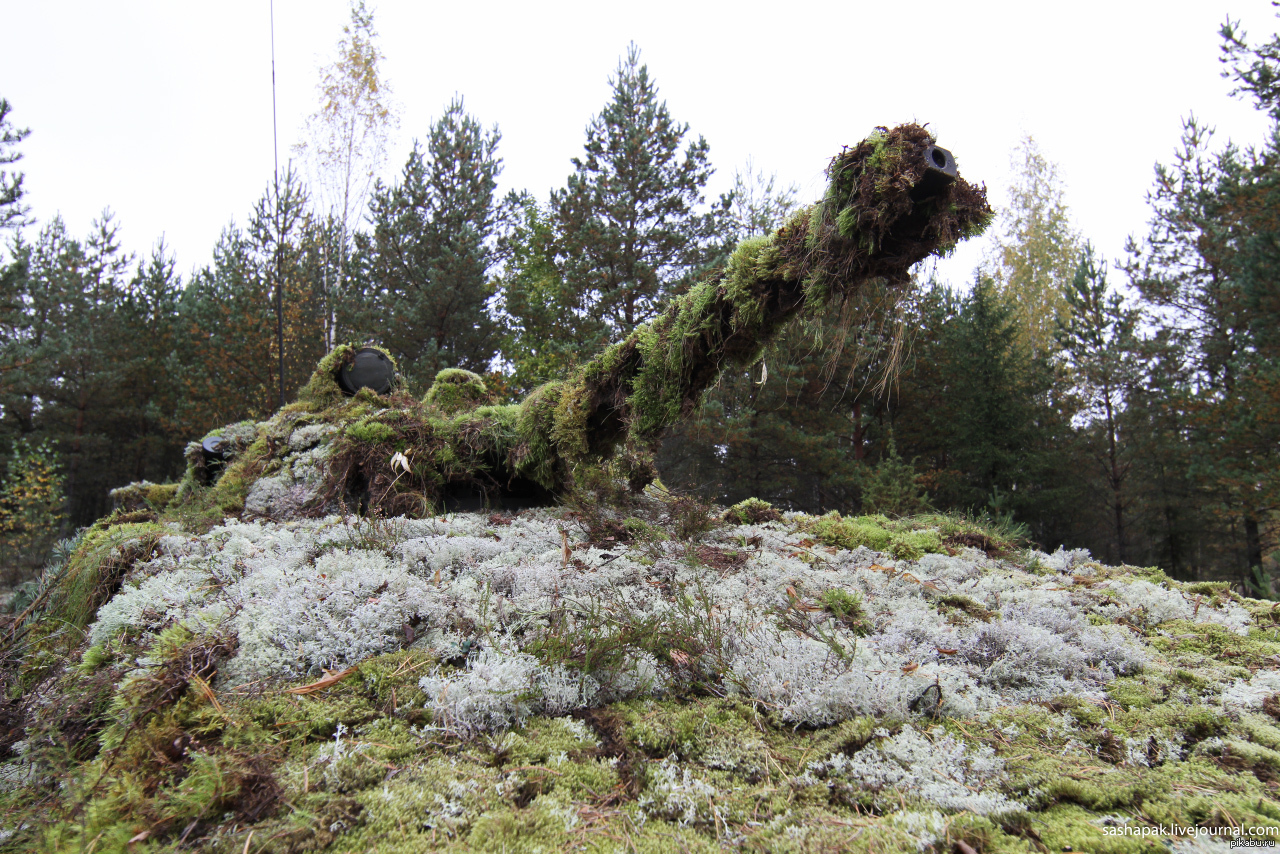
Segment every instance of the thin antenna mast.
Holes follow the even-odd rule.
[[[276,309],[277,331],[279,405],[282,409],[285,404],[284,377],[283,330],[283,283],[281,249],[282,233],[278,160],[278,139],[276,97],[276,81],[274,43],[274,0],[270,1],[271,62],[272,82],[273,156],[273,181],[275,194],[276,222],[277,227],[275,252],[276,274],[275,311]]]

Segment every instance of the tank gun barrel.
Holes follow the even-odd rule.
[[[983,189],[960,179],[954,159],[923,127],[914,124],[879,130],[857,146],[843,150],[828,166],[829,185],[822,201],[796,213],[775,234],[744,240],[735,250],[719,280],[704,282],[672,301],[660,315],[573,372],[566,380],[543,386],[521,404],[520,430],[525,440],[510,455],[511,470],[555,490],[576,463],[608,459],[620,446],[650,447],[672,423],[690,414],[723,371],[752,364],[786,323],[801,310],[820,311],[831,301],[854,293],[870,280],[881,279],[900,287],[908,286],[910,266],[984,230],[992,216]]]

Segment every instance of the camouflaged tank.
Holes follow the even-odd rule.
[[[188,447],[188,473],[174,500],[199,504],[212,511],[271,518],[317,515],[345,508],[389,515],[424,515],[443,509],[509,508],[548,503],[572,487],[586,470],[606,469],[638,490],[655,478],[650,452],[668,426],[692,413],[723,371],[750,366],[790,319],[801,312],[820,313],[875,281],[899,289],[910,287],[910,267],[929,256],[947,252],[961,240],[982,233],[992,217],[984,189],[959,177],[954,159],[921,125],[909,124],[877,132],[832,158],[824,198],[797,212],[775,233],[742,241],[720,273],[671,301],[659,315],[558,381],[546,383],[518,404],[493,405],[482,377],[459,369],[442,370],[422,400],[400,387],[392,355],[375,347],[339,346],[322,361],[296,401],[265,422],[225,428]]]

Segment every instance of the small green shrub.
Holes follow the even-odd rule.
[[[865,476],[862,487],[862,503],[865,510],[898,518],[923,512],[929,507],[924,491],[917,482],[917,474],[912,463],[904,460],[899,456],[894,441],[890,439],[887,454]]]
[[[864,637],[871,633],[871,625],[865,613],[861,597],[857,594],[838,588],[833,588],[825,591],[822,596],[823,607],[859,637]]]
[[[668,505],[666,517],[677,540],[694,540],[716,527],[717,521],[713,509],[710,505],[692,496],[678,496]]]
[[[621,525],[629,539],[644,542],[661,542],[668,539],[665,533],[658,527],[636,517],[630,517],[622,520]]]
[[[723,518],[727,523],[743,525],[760,524],[781,520],[781,513],[766,501],[753,497],[742,501],[725,511]]]

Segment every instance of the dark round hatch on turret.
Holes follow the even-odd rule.
[[[221,436],[208,436],[201,441],[201,450],[204,464],[202,478],[204,483],[211,484],[217,480],[231,455],[232,449],[230,443]]]
[[[213,462],[224,462],[227,455],[227,449],[225,440],[219,436],[210,436],[202,440],[202,450],[206,463]]]
[[[384,394],[390,390],[394,380],[395,370],[391,360],[382,352],[370,346],[356,352],[352,363],[339,368],[335,379],[345,395],[352,396],[363,388],[368,388],[378,394]]]

